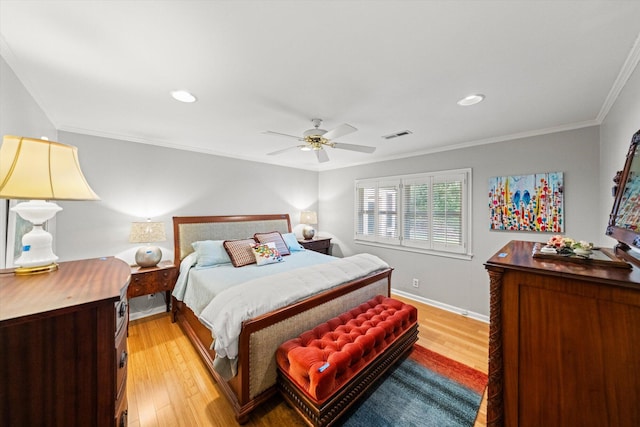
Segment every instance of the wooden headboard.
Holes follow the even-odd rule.
[[[266,215],[206,216],[173,217],[174,245],[174,265],[179,266],[182,259],[194,251],[192,247],[193,242],[205,240],[228,240],[252,238],[255,233],[277,231],[284,233],[292,232],[289,214],[268,214]]]

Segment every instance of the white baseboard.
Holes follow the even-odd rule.
[[[469,312],[468,310],[464,309],[440,302],[422,297],[399,290],[391,288],[391,292],[403,297],[448,311],[481,321],[489,324],[489,318],[488,316],[473,312]]]

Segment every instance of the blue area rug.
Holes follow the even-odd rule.
[[[346,427],[385,427],[389,426],[452,427],[464,426],[470,427],[474,425],[484,389],[487,383],[487,375],[415,344],[411,354],[393,367],[369,389],[365,396],[340,419],[337,424]]]

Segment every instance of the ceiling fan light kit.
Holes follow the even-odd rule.
[[[329,157],[324,148],[328,147],[366,153],[373,153],[377,147],[366,146],[353,144],[340,143],[332,140],[357,131],[357,128],[345,123],[329,131],[320,128],[323,119],[315,118],[311,120],[315,128],[303,131],[302,137],[271,131],[265,131],[266,134],[289,137],[305,143],[305,144],[287,148],[268,153],[266,155],[277,155],[293,149],[299,149],[302,151],[314,151],[318,162],[323,163],[329,161]]]

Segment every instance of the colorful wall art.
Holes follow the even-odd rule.
[[[552,172],[527,175],[493,177],[489,179],[489,198],[490,230],[531,231],[560,233],[564,231],[563,188],[563,172]]]

